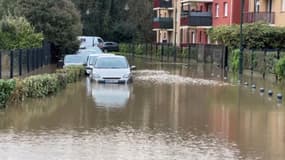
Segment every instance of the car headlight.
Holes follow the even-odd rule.
[[[123,78],[129,78],[131,75],[131,73],[127,73],[129,74],[125,74],[124,73]]]

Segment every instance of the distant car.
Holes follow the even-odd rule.
[[[87,64],[88,58],[89,55],[94,54],[103,54],[103,52],[100,48],[95,46],[96,47],[87,48],[89,49],[80,49],[77,53],[77,55],[81,55],[83,56],[85,60],[85,64]]]
[[[100,37],[94,36],[79,36],[78,39],[79,39],[81,43],[80,45],[80,49],[86,49],[91,47],[95,47],[95,46],[100,48],[104,48],[103,47],[104,40]]]
[[[95,64],[96,58],[99,56],[108,56],[109,55],[113,56],[115,54],[90,54],[87,59],[86,70],[86,74],[88,75],[92,72],[93,68],[93,67]]]
[[[85,62],[85,57],[81,55],[66,55],[64,58],[64,63],[63,67],[74,65],[80,65],[78,66],[82,65],[83,66]]]
[[[103,46],[103,50],[105,53],[108,52],[112,52],[113,51],[118,52],[119,51],[119,47],[118,43],[114,42],[104,42]]]
[[[122,56],[115,56],[117,55],[112,56],[108,55],[110,56],[97,56],[95,64],[92,72],[91,79],[99,83],[127,83],[132,81],[132,75],[131,70],[136,68],[135,67],[135,66],[130,67],[126,57]]]

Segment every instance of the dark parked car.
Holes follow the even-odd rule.
[[[104,42],[103,47],[103,51],[106,52],[110,52],[114,51],[118,52],[119,51],[119,47],[118,43],[114,42]]]

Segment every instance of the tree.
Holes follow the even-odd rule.
[[[73,52],[78,49],[79,45],[79,41],[78,41],[77,37],[81,35],[82,31],[82,26],[80,18],[80,15],[78,11],[70,0],[19,0],[18,7],[20,13],[24,15],[35,27],[37,31],[43,32],[45,39],[52,43],[59,52],[56,53],[58,57],[66,51]]]
[[[43,39],[43,34],[41,33],[36,33],[34,28],[24,17],[4,16],[2,20],[0,22],[0,48],[3,49],[7,49],[28,48],[32,48],[41,47]]]
[[[113,40],[121,42],[124,42],[132,40],[141,41],[151,41],[152,35],[152,6],[153,0],[90,0],[72,0],[80,11],[82,19],[83,27],[83,34],[86,35],[100,36],[107,40]],[[125,8],[127,4],[128,8]],[[122,28],[123,25],[126,28]]]

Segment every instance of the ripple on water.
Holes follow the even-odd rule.
[[[191,85],[210,86],[221,86],[228,85],[228,84],[223,82],[212,80],[201,79],[197,78],[185,77],[178,75],[174,75],[169,72],[161,70],[140,70],[134,72],[134,78],[136,81],[145,82],[149,82],[153,84],[187,84]]]
[[[4,141],[0,141],[0,159],[12,159],[16,160],[25,159],[33,159],[52,160],[58,159],[65,160],[74,159],[79,160],[83,159],[110,160],[118,159],[127,160],[179,160],[221,160],[219,159],[230,160],[238,159],[240,152],[235,146],[213,136],[205,135],[201,136],[197,136],[190,133],[186,133],[182,135],[178,133],[158,132],[134,129],[130,127],[117,127],[113,128],[103,128],[80,132],[70,131],[47,134],[22,133],[18,135],[14,135],[10,133],[7,135],[0,134],[0,138]]]

